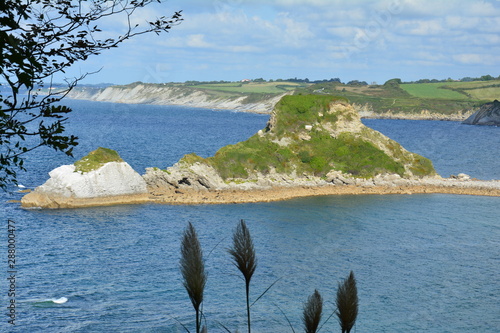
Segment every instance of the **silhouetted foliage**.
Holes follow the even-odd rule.
[[[323,309],[323,299],[317,289],[309,296],[303,307],[302,323],[306,333],[316,333],[326,324],[333,315],[337,314],[343,333],[349,333],[354,325],[358,314],[358,300],[356,282],[353,271],[338,287],[336,303],[337,307],[323,323],[320,328]],[[207,277],[205,270],[202,251],[197,234],[192,224],[190,222],[184,232],[181,245],[181,251],[180,268],[183,279],[183,283],[196,312],[196,333],[208,331],[206,326],[201,327],[201,318],[203,314],[200,308],[203,301],[203,295]],[[244,220],[240,220],[233,234],[233,246],[228,251],[232,257],[233,263],[245,277],[248,332],[251,332],[251,324],[249,294],[249,284],[257,266],[257,261],[252,238]],[[272,288],[281,278],[273,283],[253,302],[252,306]],[[275,305],[285,317],[292,331],[295,332],[291,322],[281,308],[276,303]],[[219,322],[219,326],[227,332],[231,332],[225,325]],[[190,332],[185,325],[178,321],[187,332]]]
[[[183,279],[183,284],[188,294],[196,313],[196,332],[199,333],[201,325],[200,307],[203,301],[204,290],[207,278],[204,266],[202,250],[195,230],[191,223],[189,223],[184,233],[181,245],[181,251],[180,268]]]
[[[351,271],[347,279],[346,279],[338,286],[336,303],[337,307],[337,314],[342,331],[342,333],[349,333],[354,325],[357,317],[358,311],[358,301],[356,281],[353,272]]]
[[[99,54],[104,50],[116,47],[124,41],[136,36],[152,32],[157,34],[170,30],[172,26],[182,22],[181,12],[176,12],[170,17],[163,16],[149,22],[144,27],[132,26],[130,20],[137,9],[159,1],[149,0],[112,1],[104,0],[82,1],[64,1],[35,0],[31,1],[0,1],[0,77],[6,84],[0,88],[0,187],[5,189],[7,184],[17,182],[17,171],[25,170],[23,154],[42,146],[47,146],[71,156],[73,148],[77,145],[77,137],[65,133],[65,124],[70,108],[55,104],[63,99],[89,72],[78,77],[66,79],[67,85],[59,89],[52,82],[54,74],[63,73],[76,62],[85,60],[90,56]],[[121,16],[128,25],[117,38],[110,38],[99,29],[97,25],[102,19],[110,16]],[[47,89],[42,96],[41,88]]]
[[[320,322],[321,321],[323,305],[323,300],[319,292],[316,289],[314,292],[308,299],[304,306],[303,313],[303,320],[304,328],[306,333],[316,333]]]
[[[241,220],[236,229],[233,235],[233,247],[227,251],[232,255],[234,265],[238,268],[245,278],[246,292],[247,312],[248,332],[251,332],[250,308],[249,299],[249,291],[250,281],[256,269],[257,264],[257,260],[252,239],[249,231],[244,220]]]

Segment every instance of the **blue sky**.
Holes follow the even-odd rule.
[[[389,79],[398,77],[405,81],[427,78],[445,79],[449,77],[456,79],[468,76],[475,77],[487,74],[500,76],[500,0],[383,0],[377,1],[341,0],[169,0],[137,12],[137,23],[182,9],[184,21],[166,34],[141,36],[74,66],[67,74],[76,75],[102,68],[100,72],[87,78],[83,83],[105,82],[123,84],[139,81],[152,83],[221,80],[235,81],[247,78],[284,79],[295,77],[313,80],[338,77],[344,82],[355,80],[382,83]],[[106,34],[119,34],[125,23],[119,17],[100,23]]]

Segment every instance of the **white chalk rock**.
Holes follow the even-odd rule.
[[[74,165],[63,165],[53,170],[49,173],[50,179],[44,184],[36,188],[35,192],[65,197],[84,198],[90,198],[112,196],[147,193],[147,185],[143,178],[126,162],[109,162],[95,170],[84,173],[76,172]]]

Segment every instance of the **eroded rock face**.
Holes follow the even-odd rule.
[[[76,99],[86,99],[118,103],[173,105],[177,105],[218,109],[229,109],[247,111],[251,111],[259,113],[270,113],[274,106],[283,95],[276,96],[254,103],[246,103],[247,96],[243,96],[236,98],[229,98],[221,97],[215,98],[211,95],[203,91],[195,89],[182,89],[174,87],[162,86],[146,84],[136,84],[123,87],[113,86],[102,89],[89,91],[75,90],[69,95]]]
[[[195,163],[190,165],[185,163],[176,163],[165,171],[155,168],[147,168],[146,173],[143,177],[150,188],[166,188],[182,190],[184,188],[199,190],[216,190],[228,188],[228,186],[213,168],[205,164]]]
[[[54,205],[58,207],[64,207],[64,201],[72,199],[80,199],[103,198],[118,196],[125,196],[143,194],[148,193],[146,183],[142,177],[126,162],[109,162],[95,170],[83,173],[75,171],[75,165],[63,165],[53,170],[49,173],[50,179],[30,193],[23,197],[21,202],[24,207],[51,207]],[[52,202],[52,206],[47,203]]]
[[[481,106],[481,108],[463,122],[463,124],[476,125],[481,125],[500,126],[500,101],[496,100],[491,103],[487,103]]]

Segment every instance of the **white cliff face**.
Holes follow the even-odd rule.
[[[246,96],[236,97],[231,98],[221,97],[216,98],[200,90],[187,90],[174,87],[137,84],[139,85],[128,87],[118,87],[114,86],[108,87],[103,90],[93,91],[75,90],[70,94],[70,98],[119,103],[144,104],[173,105],[219,109],[228,109],[244,111],[250,111],[258,113],[270,113],[274,106],[283,95],[290,94],[286,93],[276,96],[254,103],[245,103]]]
[[[140,175],[126,162],[109,162],[96,170],[84,173],[75,172],[75,165],[63,165],[53,170],[49,173],[50,179],[44,184],[35,189],[34,193],[45,194],[55,196],[81,198],[91,198],[124,195],[148,193],[146,183]]]

